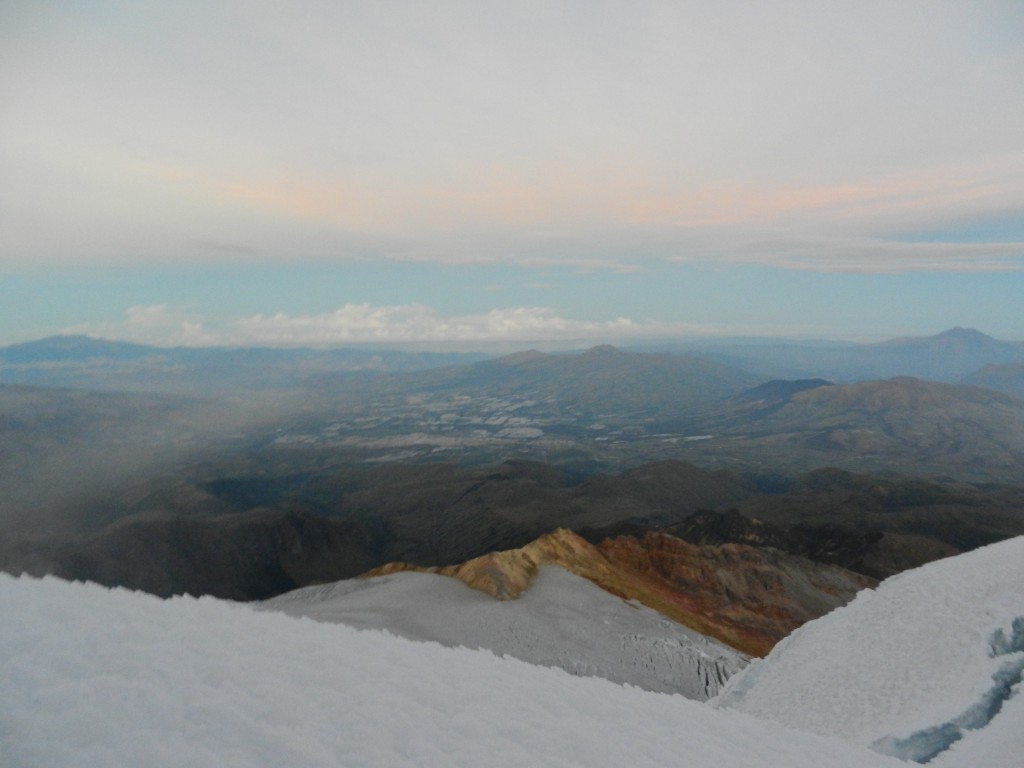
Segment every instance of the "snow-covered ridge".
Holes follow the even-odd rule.
[[[410,571],[450,576],[499,600],[515,600],[529,590],[542,566],[558,566],[615,596],[651,608],[665,618],[749,655],[763,656],[794,628],[850,600],[859,590],[878,582],[838,567],[819,564],[786,553],[739,544],[694,545],[667,534],[649,532],[641,538],[626,535],[607,538],[595,545],[569,530],[556,529],[519,548],[492,552],[462,563],[437,567],[423,567],[397,561],[374,569],[363,576],[381,576]],[[448,631],[444,638],[431,637],[448,643],[460,641]],[[390,600],[386,603],[391,611],[405,610]],[[657,691],[674,689],[638,683]],[[588,624],[587,616],[577,616],[581,623]]]
[[[592,678],[582,678],[482,652],[413,642],[382,633],[294,618],[208,598],[160,600],[147,595],[91,585],[0,576],[0,764],[8,768],[96,768],[188,766],[198,768],[393,766],[560,766],[660,768],[684,763],[690,768],[879,768],[904,764],[859,747],[691,701]]]
[[[1019,766],[1024,749],[1024,696],[1019,696],[1024,665],[1024,536],[899,574],[873,590],[862,591],[850,604],[797,630],[765,659],[757,661],[729,682],[716,704],[823,734],[833,734],[902,758],[941,765]],[[963,758],[980,750],[986,758],[975,764]]]
[[[452,578],[428,573],[405,572],[303,588],[262,603],[261,607],[321,621],[344,623],[358,628],[384,629],[410,639],[487,649],[538,665],[558,667],[576,675],[600,677],[654,691],[677,693],[701,701],[717,694],[726,680],[745,666],[749,658],[730,647],[668,619],[649,608],[614,597],[587,580],[556,566],[539,566],[529,589],[522,590],[516,600],[499,601]]]

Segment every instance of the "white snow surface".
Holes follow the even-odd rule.
[[[160,600],[144,594],[60,581],[0,575],[0,764],[8,768],[57,768],[301,766],[307,768],[350,766],[517,766],[687,766],[691,768],[879,768],[904,764],[840,740],[818,736],[676,696],[654,693],[596,678],[581,678],[486,652],[411,641],[391,635],[268,612],[209,598]]]
[[[851,603],[801,627],[762,660],[757,660],[728,682],[724,692],[712,704],[819,733],[841,736],[855,743],[922,762],[932,758],[932,765],[1020,768],[1024,763],[1024,699],[1020,674],[1024,668],[1024,537],[1018,537],[900,574],[883,582],[876,590],[861,591]]]
[[[535,664],[558,667],[573,674],[600,677],[654,691],[677,693],[702,701],[717,694],[726,679],[747,665],[748,657],[719,642],[668,619],[654,610],[617,598],[588,581],[557,566],[541,566],[529,589],[514,600],[499,601],[448,576],[409,572],[303,588],[265,602],[264,607],[321,621],[338,622],[365,629],[384,629],[410,639],[490,650]]]

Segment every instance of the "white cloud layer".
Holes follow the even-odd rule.
[[[269,315],[259,314],[223,322],[184,314],[164,305],[132,307],[120,321],[84,324],[65,328],[64,333],[86,334],[103,338],[166,346],[300,346],[324,347],[352,344],[480,343],[581,342],[602,342],[714,333],[714,328],[680,323],[642,322],[623,317],[605,321],[576,320],[561,316],[553,309],[541,307],[522,307],[499,309],[473,315],[445,316],[425,305],[374,306],[367,304],[347,304],[332,312],[306,315],[280,313]]]

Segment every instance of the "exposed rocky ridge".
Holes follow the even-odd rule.
[[[759,547],[768,547],[804,557],[816,562],[840,566],[875,579],[881,579],[934,560],[958,554],[959,548],[928,537],[873,527],[855,526],[847,524],[823,522],[816,524],[779,525],[742,514],[734,509],[723,512],[706,511],[700,512],[664,529],[665,532],[694,544],[715,544],[736,543]]]
[[[489,594],[499,600],[515,599],[529,587],[540,565],[558,565],[576,574],[607,587],[615,580],[614,570],[597,549],[585,540],[567,529],[562,528],[544,535],[522,547],[489,553],[460,564],[445,566],[421,567],[399,562],[387,564],[363,574],[368,577],[410,570],[439,574],[459,579],[469,586]]]
[[[641,538],[624,536],[606,540],[596,546],[563,528],[518,549],[496,552],[457,565],[423,568],[395,562],[366,573],[369,577],[411,570],[451,576],[500,600],[513,599],[527,589],[541,565],[558,565],[624,599],[635,600],[682,624],[751,655],[762,655],[794,628],[850,600],[857,590],[874,585],[874,580],[837,567],[818,564],[774,550],[764,550],[743,545],[697,546],[665,534],[650,533]]]
[[[856,529],[835,524],[815,526],[803,525],[785,526],[746,516],[735,509],[723,511],[702,510],[678,522],[656,528],[656,532],[665,533],[696,545],[718,545],[730,543],[773,548],[819,562],[836,565],[859,572],[865,555],[886,534],[876,529]],[[585,529],[579,533],[595,545],[609,537],[626,536],[641,538],[652,530],[632,520],[603,528]]]
[[[660,586],[658,597],[676,608],[672,611],[661,609],[668,615],[683,612],[698,618],[689,625],[756,657],[762,655],[798,626],[848,602],[858,590],[877,584],[875,580],[839,567],[820,564],[776,550],[736,544],[710,545],[693,545],[667,534],[649,533],[641,539],[622,537],[606,540],[599,547],[603,554],[617,564],[646,575]]]

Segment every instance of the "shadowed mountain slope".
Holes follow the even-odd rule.
[[[876,576],[886,576],[941,556],[968,550],[1024,533],[1024,489],[1019,486],[992,487],[967,483],[945,482],[939,483],[921,479],[867,476],[835,469],[823,469],[801,476],[782,494],[756,494],[736,505],[744,515],[786,527],[805,527],[834,526],[886,534],[876,544],[861,551],[862,562],[846,559],[837,561]]]
[[[596,475],[584,480],[542,463],[511,462],[491,467],[469,468],[452,465],[390,465],[315,472],[215,476],[205,481],[128,488],[87,501],[112,522],[77,531],[0,531],[0,567],[10,572],[51,573],[146,589],[160,594],[207,593],[240,599],[262,598],[312,582],[350,577],[396,559],[424,567],[463,562],[491,552],[521,547],[560,526],[575,529],[593,543],[624,535],[642,539],[649,532],[669,533],[699,545],[732,543],[771,547],[880,578],[940,557],[1024,532],[1024,488],[960,482],[869,476],[832,469],[816,471],[793,480],[747,478],[731,472],[709,472],[682,462],[660,462],[617,475]]]
[[[710,416],[704,427],[723,441],[706,447],[710,450],[720,450],[750,464],[774,465],[776,469],[835,466],[857,471],[888,471],[909,474],[942,474],[961,477],[1017,479],[1024,476],[1024,400],[980,387],[929,382],[911,377],[834,386],[816,386],[773,401],[735,399]]]
[[[610,413],[619,418],[678,418],[684,408],[711,402],[736,393],[757,383],[757,378],[742,370],[694,356],[631,352],[608,346],[599,346],[577,354],[529,351],[473,364],[391,378],[380,391],[410,394],[448,390],[465,393],[486,393],[490,396],[530,401],[569,410],[576,409],[590,413]]]
[[[266,510],[207,518],[191,518],[182,516],[142,515],[120,521],[71,545],[56,545],[51,555],[53,563],[49,571],[61,577],[141,590],[163,597],[179,594],[207,595],[236,600],[263,599],[307,584],[349,577],[374,564],[375,532],[370,526],[346,521],[330,520],[303,512]]]

